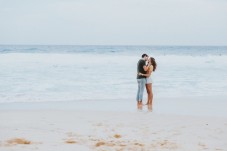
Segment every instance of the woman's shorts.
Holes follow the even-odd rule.
[[[153,78],[149,77],[147,78],[146,79],[146,84],[148,84],[152,83],[152,79]]]

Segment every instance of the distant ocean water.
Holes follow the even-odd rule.
[[[7,102],[31,102],[54,101],[100,100],[130,100],[135,101],[137,88],[136,75],[136,65],[142,54],[145,53],[155,58],[158,64],[157,71],[153,73],[153,89],[156,98],[161,97],[175,97],[208,96],[227,97],[227,46],[77,46],[49,45],[45,46],[25,45],[0,45],[0,103]],[[144,91],[145,99],[146,95]]]

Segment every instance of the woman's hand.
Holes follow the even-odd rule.
[[[151,66],[151,62],[149,61],[147,65],[149,68]]]

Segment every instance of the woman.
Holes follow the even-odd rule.
[[[152,57],[151,56],[148,60],[148,64],[149,68],[146,74],[139,73],[139,75],[145,76],[147,77],[146,80],[146,88],[148,96],[147,106],[148,104],[152,110],[153,93],[152,90],[152,80],[151,76],[152,72],[156,70],[157,65],[155,59]]]

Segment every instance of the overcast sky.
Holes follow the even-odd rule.
[[[123,45],[227,45],[227,0],[0,0],[0,44],[51,44],[100,45],[112,45],[116,44]]]

